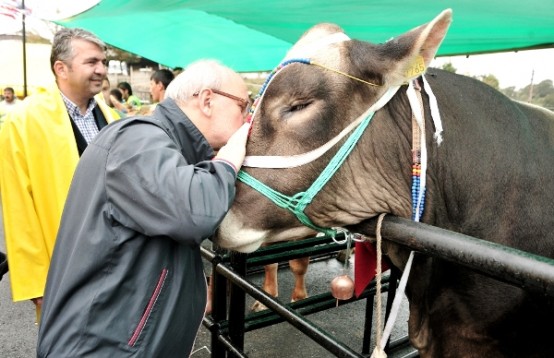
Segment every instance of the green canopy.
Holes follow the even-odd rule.
[[[331,22],[340,25],[351,38],[378,43],[383,42],[415,27],[428,22],[446,8],[453,9],[453,22],[437,56],[469,54],[552,47],[554,43],[554,0],[469,0],[450,2],[435,0],[420,1],[410,0],[256,0],[155,0],[102,0],[98,5],[74,17],[56,22],[67,27],[82,27],[95,33],[107,43],[170,67],[183,66],[199,58],[216,58],[238,71],[247,72],[271,70],[278,64],[292,44],[310,27],[320,22]]]

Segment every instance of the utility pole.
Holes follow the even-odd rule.
[[[534,75],[534,70],[533,68],[531,76],[531,80],[529,88],[529,91],[528,102],[531,102],[533,97],[533,89],[534,83],[533,85]]]
[[[25,24],[26,20],[25,11],[25,0],[22,0],[22,29],[23,51],[23,81],[24,93],[24,97],[27,97],[28,93],[27,92],[27,81],[26,60],[26,31]]]

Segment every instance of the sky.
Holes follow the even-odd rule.
[[[543,49],[541,50],[531,50],[482,55],[461,56],[447,57],[437,57],[431,64],[431,66],[440,68],[446,63],[452,63],[453,67],[457,69],[458,74],[477,76],[493,74],[498,80],[500,88],[515,87],[517,90],[525,87],[530,84],[532,79],[533,84],[537,84],[544,80],[550,80],[554,81],[554,49]]]
[[[493,74],[499,81],[500,88],[514,87],[518,89],[524,88],[532,82],[537,84],[544,80],[554,80],[554,49],[546,49],[542,50],[532,50],[484,55],[479,55],[447,57],[438,57],[430,65],[441,68],[445,63],[452,63],[458,74],[478,76]],[[31,8],[34,14],[47,19],[57,19],[64,18],[83,11],[96,4],[100,0],[25,0],[25,6]],[[15,32],[21,25],[17,22],[4,20],[9,18],[4,17],[0,23],[0,34]],[[38,21],[31,16],[27,21],[28,26],[35,27],[47,35],[50,31],[50,39],[53,34],[43,22]],[[0,4],[8,2],[22,0],[0,0]]]
[[[31,9],[34,13],[39,14],[41,18],[53,20],[65,18],[86,10],[99,2],[101,0],[25,0],[25,6]],[[16,1],[21,2],[21,0],[14,0]],[[1,2],[6,0],[0,0]],[[7,0],[10,1],[15,1],[13,0]]]
[[[51,28],[46,21],[40,19],[55,20],[65,18],[83,12],[99,2],[101,0],[25,0],[25,8],[31,11],[30,15],[26,17],[26,29],[39,33],[44,37],[51,40],[53,36]],[[12,19],[6,16],[0,16],[0,34],[12,34],[18,32],[21,28],[21,19]],[[5,5],[9,7],[17,6],[21,8],[22,0],[0,0],[0,5]]]

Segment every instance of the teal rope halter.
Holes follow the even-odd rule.
[[[305,208],[309,205],[317,194],[336,172],[353,149],[371,120],[374,113],[370,113],[358,126],[341,147],[312,185],[305,192],[300,192],[292,196],[285,195],[271,188],[242,170],[238,174],[238,179],[264,195],[279,207],[291,211],[298,219],[302,223],[306,226],[330,236],[336,236],[337,231],[335,229],[323,228],[316,225],[310,220],[304,212]]]

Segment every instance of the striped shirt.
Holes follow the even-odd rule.
[[[90,100],[86,111],[84,115],[80,113],[79,107],[70,100],[62,93],[60,92],[67,109],[69,115],[74,122],[76,124],[87,143],[90,143],[99,131],[93,114],[93,109],[97,104],[95,99],[93,98]]]

